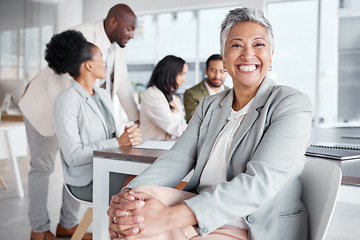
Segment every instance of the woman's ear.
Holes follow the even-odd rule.
[[[270,65],[272,65],[272,59],[274,52],[274,50],[271,51],[270,60]]]
[[[87,62],[84,62],[84,66],[87,71],[91,72],[93,69],[92,65],[89,61],[85,61]]]
[[[225,73],[227,71],[226,66],[226,64],[224,56],[221,54],[223,65],[223,69]]]

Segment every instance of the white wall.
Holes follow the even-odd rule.
[[[143,14],[182,10],[212,7],[231,5],[243,6],[252,7],[256,8],[263,9],[264,3],[263,5],[264,0],[221,0],[223,1],[215,0],[181,0],[183,1],[175,0],[124,0],[120,3],[126,3],[135,13],[139,15]],[[85,0],[83,8],[83,18],[84,22],[95,21],[104,18],[111,7],[119,2],[115,0]]]
[[[56,32],[61,32],[74,26],[82,23],[83,21],[83,0],[63,0],[62,2],[58,4],[57,12],[58,16],[57,23],[57,27]]]

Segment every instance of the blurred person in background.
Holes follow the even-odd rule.
[[[186,63],[182,58],[170,55],[163,58],[155,67],[146,89],[143,95],[140,110],[140,128],[143,136],[143,140],[174,140],[180,136],[187,126],[185,120],[183,105],[180,98],[175,93],[176,91],[186,80],[185,76],[188,70],[188,67]]]
[[[197,107],[202,98],[212,95],[225,90],[230,89],[223,84],[227,76],[227,74],[224,69],[223,64],[222,58],[220,54],[213,54],[207,59],[206,64],[205,75],[206,73],[206,78],[198,84],[186,90],[184,94],[184,104],[186,115],[186,120],[188,124]]]

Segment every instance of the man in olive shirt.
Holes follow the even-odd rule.
[[[184,96],[184,104],[186,115],[186,120],[188,124],[197,107],[202,98],[215,94],[229,88],[223,85],[223,84],[228,74],[224,71],[222,58],[220,54],[214,54],[209,57],[206,62],[206,66],[205,73],[208,76],[203,81],[189,89],[185,91]]]

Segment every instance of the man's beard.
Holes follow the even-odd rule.
[[[223,82],[219,85],[214,85],[210,79],[208,77],[207,82],[208,84],[215,88],[220,88]]]

